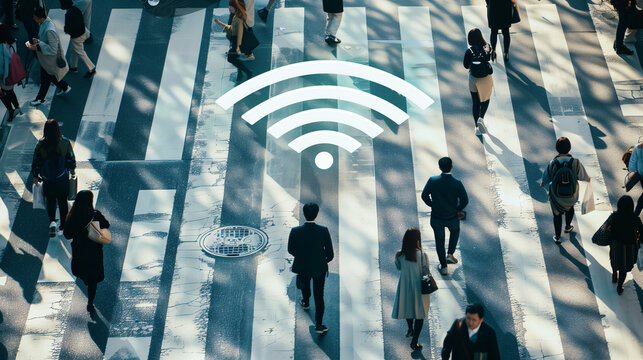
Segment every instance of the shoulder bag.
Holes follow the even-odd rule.
[[[421,250],[421,265],[422,269],[421,288],[421,294],[430,294],[434,292],[438,289],[437,283],[432,276],[429,269],[424,263],[424,256]]]
[[[11,86],[19,83],[27,77],[26,72],[24,67],[17,53],[12,45],[7,45],[10,56],[9,73],[5,81],[5,85]]]
[[[519,11],[518,6],[516,2],[513,2],[512,5],[512,17],[511,22],[512,24],[519,23],[521,20]]]
[[[241,43],[239,47],[241,52],[248,55],[252,53],[255,48],[260,44],[253,32],[247,25],[244,20],[243,25],[244,29]]]
[[[596,232],[592,237],[592,242],[597,245],[602,246],[607,246],[612,243],[611,232],[611,228],[613,215],[612,213]]]
[[[100,222],[92,220],[86,226],[88,233],[88,238],[94,242],[105,245],[111,243],[111,233],[108,229],[104,229],[100,228]]]

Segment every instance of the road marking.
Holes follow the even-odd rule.
[[[633,279],[626,282],[624,296],[618,296],[610,281],[611,269],[607,247],[599,247],[591,242],[592,235],[609,215],[612,209],[588,122],[584,109],[573,66],[566,41],[559,41],[565,37],[555,5],[526,5],[527,12],[550,109],[556,137],[567,136],[572,144],[573,155],[581,160],[591,178],[597,211],[584,215],[577,215],[582,244],[588,261],[588,265],[611,359],[643,359],[643,346],[640,341],[643,336],[643,328],[641,324],[640,308]],[[576,213],[580,214],[578,207]]]
[[[257,272],[253,318],[251,359],[293,359],[295,346],[295,298],[289,296],[289,291],[299,295],[293,285],[294,275],[290,270],[292,258],[287,251],[287,244],[290,228],[299,225],[300,203],[300,154],[284,146],[283,142],[268,135],[266,142],[267,155],[263,185],[262,214],[262,228],[269,237],[269,244],[264,253],[260,255]],[[299,7],[275,9],[273,33],[271,67],[276,68],[292,62],[302,61],[304,54],[304,7]],[[301,110],[303,104],[298,104],[293,107],[277,111],[268,117],[268,125],[276,124],[284,117]],[[270,89],[271,95],[303,86],[303,80],[299,78],[289,82],[273,84]],[[300,128],[292,131],[300,133]]]
[[[159,88],[152,125],[148,139],[148,143],[145,160],[181,160],[192,100],[193,92],[205,17],[205,9],[175,18],[170,38],[163,72]]]

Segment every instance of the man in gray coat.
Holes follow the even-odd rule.
[[[41,83],[39,91],[35,100],[31,101],[31,106],[39,106],[45,102],[45,97],[52,82],[57,88],[56,95],[68,94],[72,89],[63,79],[69,70],[55,25],[51,19],[47,17],[45,9],[41,7],[37,7],[34,11],[33,18],[35,22],[39,24],[39,38],[33,38],[27,45],[29,50],[35,51],[39,62],[41,66]]]
[[[421,196],[426,205],[432,208],[431,219],[430,223],[435,235],[437,253],[440,263],[438,269],[442,275],[448,275],[447,263],[457,263],[458,259],[453,255],[455,251],[458,240],[460,229],[460,220],[465,218],[464,208],[468,205],[468,197],[462,182],[454,178],[451,173],[453,167],[452,160],[448,157],[444,157],[437,161],[442,174],[430,178],[425,186]],[[450,236],[448,250],[448,260],[445,254],[445,228],[449,229]]]

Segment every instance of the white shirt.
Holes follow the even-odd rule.
[[[476,328],[472,330],[467,327],[469,338],[471,339],[472,336],[476,334],[479,330],[482,323],[481,321],[480,324]]]

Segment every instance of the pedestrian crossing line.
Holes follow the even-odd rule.
[[[174,202],[175,190],[167,190],[140,190],[138,195],[121,275],[117,301],[121,303],[120,312],[111,323],[110,333],[105,350],[105,358],[110,359],[115,356],[121,357],[130,356],[144,359],[148,357],[157,302],[159,296],[158,292]]]
[[[198,46],[201,42],[205,17],[205,9],[175,18],[168,46],[164,69],[161,80],[146,152],[145,160],[181,160],[188,122],[192,102],[192,98],[199,55]]]
[[[339,182],[338,187],[338,207],[344,215],[339,215],[338,235],[340,334],[340,358],[347,359],[362,358],[383,359],[384,355],[379,259],[379,238],[377,220],[376,187],[372,138],[360,131],[347,125],[339,124],[337,129],[361,142],[361,147],[351,154],[343,150],[339,150],[338,163]],[[366,12],[365,7],[344,7],[343,20],[348,25],[339,28],[338,37],[344,41],[337,49],[337,59],[369,65],[369,51],[367,31]],[[345,101],[339,101],[339,108],[358,114],[370,119],[372,115],[370,109]],[[350,77],[338,76],[338,85],[370,92],[370,82],[354,82]],[[387,253],[389,261],[393,261],[393,255]]]
[[[640,95],[643,88],[643,71],[640,64],[637,52],[636,47],[632,46],[628,47],[635,53],[632,55],[618,55],[613,48],[614,36],[618,20],[618,16],[612,6],[605,2],[603,2],[599,5],[590,3],[588,4],[592,20],[596,29],[598,39],[607,64],[608,70],[613,83],[622,112],[624,116],[643,116],[643,99]],[[610,13],[611,17],[605,15]]]
[[[498,229],[509,293],[521,358],[535,358],[564,359],[564,355],[546,267],[540,241],[535,214],[529,190],[511,99],[507,77],[503,61],[493,63],[494,87],[485,123],[489,131],[488,135],[483,136],[487,166],[492,175],[493,191],[496,196],[495,206],[499,215]],[[462,10],[465,26],[465,35],[471,28],[484,28],[486,24],[486,6],[463,6]],[[500,46],[497,51],[502,52]]]
[[[639,344],[643,335],[641,324],[640,308],[633,281],[626,282],[624,296],[618,296],[610,281],[611,269],[607,248],[594,245],[590,239],[594,233],[611,212],[611,206],[608,194],[583,106],[570,55],[566,42],[559,40],[565,37],[555,5],[526,5],[533,38],[553,121],[556,137],[568,137],[572,144],[573,155],[581,160],[591,178],[597,210],[582,216],[577,206],[577,219],[582,242],[588,262],[594,292],[596,296],[611,359],[643,359],[643,347]],[[572,104],[575,113],[567,114],[562,106],[564,100],[566,104]]]
[[[269,239],[269,245],[258,261],[253,318],[251,359],[294,359],[295,339],[295,305],[298,294],[292,297],[288,294],[294,290],[293,284],[294,276],[290,269],[292,259],[286,250],[290,229],[299,225],[300,197],[301,158],[300,154],[287,147],[285,143],[267,135],[266,142],[267,157],[263,182],[261,224]],[[304,7],[292,7],[275,9],[274,14],[271,67],[275,68],[303,60],[304,50]],[[288,82],[281,82],[271,85],[270,90],[271,95],[285,92],[303,86],[303,80],[299,78]],[[292,113],[301,111],[302,103],[297,105],[276,111],[268,117],[268,128]]]
[[[434,259],[436,254],[435,237],[430,224],[430,209],[423,204],[421,194],[428,178],[441,172],[437,165],[439,158],[448,155],[439,87],[429,7],[415,6],[402,7],[398,9],[405,80],[422,90],[435,101],[427,110],[420,110],[408,103],[407,110],[410,116],[410,131],[419,225],[423,241],[423,250],[428,254],[430,259]],[[450,276],[443,278],[431,264],[438,264],[430,262],[429,266],[440,290],[431,295],[428,326],[430,333],[430,359],[441,359],[442,341],[453,320],[463,315],[467,300],[465,292],[466,285],[464,273],[461,265],[449,265]],[[454,254],[458,259],[462,259],[458,245]]]
[[[96,65],[98,70],[92,81],[76,137],[75,150],[77,161],[97,160],[102,161],[106,160],[123,94],[141,19],[141,9],[112,9]]]
[[[160,359],[188,358],[192,360],[204,359],[206,355],[205,347],[213,272],[214,259],[204,254],[197,241],[199,235],[211,228],[219,227],[224,190],[233,108],[225,112],[214,103],[216,99],[235,85],[229,78],[237,70],[226,62],[224,52],[229,46],[224,33],[211,28],[203,92],[195,135],[195,141],[189,175],[173,278],[169,297]],[[225,16],[228,12],[228,8],[213,9],[214,16]]]

